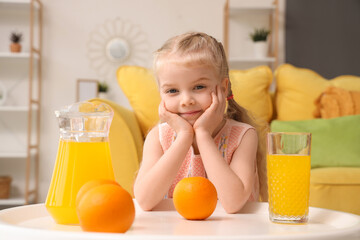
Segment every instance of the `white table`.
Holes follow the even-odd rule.
[[[154,211],[146,212],[141,210],[135,201],[136,216],[133,224],[129,231],[124,234],[92,233],[83,232],[79,226],[69,225],[57,225],[47,212],[44,204],[31,205],[7,209],[0,211],[0,239],[34,239],[38,240],[59,239],[95,239],[99,240],[122,239],[137,239],[141,240],[156,239],[211,239],[316,239],[343,239],[360,240],[360,216],[346,213],[316,208],[310,208],[309,223],[304,225],[296,225],[276,224],[268,221],[268,203],[248,203],[239,214],[226,214],[220,203],[211,217],[204,221],[190,221],[183,218],[175,211],[171,200],[164,200]]]

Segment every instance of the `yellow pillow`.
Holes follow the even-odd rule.
[[[136,66],[121,66],[117,71],[117,77],[118,83],[129,101],[135,113],[135,115],[139,123],[143,136],[146,136],[149,130],[158,123],[159,119],[158,110],[158,106],[160,102],[160,94],[159,94],[155,78],[150,70],[142,67]]]
[[[360,77],[347,75],[341,76],[328,80],[324,78],[315,72],[309,69],[295,67],[289,64],[280,65],[275,72],[276,84],[276,101],[277,119],[284,121],[314,119],[313,113],[316,108],[315,101],[318,96],[329,86],[333,86],[342,88],[348,90],[360,91]]]
[[[269,91],[269,87],[272,81],[273,77],[271,69],[267,66],[259,66],[246,70],[230,70],[230,76],[231,86],[235,101],[252,113],[254,117],[267,122],[271,120],[273,112],[273,108]]]

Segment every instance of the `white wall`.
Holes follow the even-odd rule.
[[[106,21],[119,17],[141,27],[142,31],[148,36],[149,50],[148,63],[144,66],[150,66],[152,52],[161,46],[164,41],[170,37],[188,31],[203,31],[222,41],[223,27],[223,7],[226,0],[119,0],[43,0],[44,9],[43,18],[43,74],[41,132],[40,159],[40,190],[39,201],[41,202],[45,200],[55,161],[59,136],[57,123],[53,111],[62,106],[75,102],[76,90],[76,79],[82,78],[95,79],[100,79],[95,70],[91,68],[87,53],[87,44],[91,32]],[[124,106],[130,107],[118,86],[115,77],[109,83],[113,100]]]

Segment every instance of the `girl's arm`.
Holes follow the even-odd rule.
[[[230,165],[228,165],[219,152],[213,138],[214,131],[220,125],[223,120],[223,115],[225,107],[225,93],[219,85],[216,90],[216,93],[212,93],[212,104],[194,124],[195,135],[198,148],[201,155],[204,166],[209,179],[215,186],[217,190],[219,199],[227,213],[234,213],[240,210],[246,202],[251,194],[254,182],[254,177],[255,171],[257,146],[258,142],[256,130],[250,129],[245,133],[241,142],[234,154]]]
[[[249,129],[244,135],[238,149],[234,152],[230,166],[228,165],[219,152],[212,137],[208,132],[200,131],[196,132],[196,139],[206,172],[210,181],[214,184],[217,190],[219,199],[226,212],[230,213],[234,213],[240,210],[247,201],[252,191],[254,183],[254,178],[256,162],[257,141],[257,132],[253,129]]]
[[[160,105],[159,111],[160,113],[160,118],[167,121],[172,128],[177,132],[177,136],[175,140],[171,145],[168,150],[164,153],[161,146],[159,138],[159,128],[156,127],[150,131],[146,138],[144,145],[142,162],[134,187],[134,194],[137,201],[144,210],[150,210],[158,204],[168,191],[181,166],[192,143],[194,134],[192,129],[187,122],[177,115],[169,112],[166,110],[164,105]]]

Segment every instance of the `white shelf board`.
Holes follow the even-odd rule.
[[[24,205],[25,203],[25,199],[20,197],[13,197],[15,198],[10,197],[9,199],[0,199],[0,205]]]
[[[29,107],[27,106],[0,106],[0,112],[27,112],[29,111]]]
[[[251,11],[252,12],[258,12],[256,11],[263,12],[271,12],[275,10],[277,6],[273,5],[268,5],[256,4],[256,2],[254,1],[255,4],[241,4],[241,2],[234,2],[239,4],[232,4],[230,3],[229,7],[229,11],[230,15],[236,14],[239,13],[243,13]]]
[[[262,10],[271,11],[276,9],[276,7],[274,6],[265,6],[256,5],[252,6],[231,6],[229,7],[230,11],[240,11],[257,10]]]
[[[26,5],[30,4],[31,0],[0,0],[0,3],[13,4],[22,4]]]
[[[275,61],[275,58],[273,57],[258,58],[254,57],[231,57],[230,59],[229,57],[229,62],[232,63],[262,63],[260,62],[270,63]]]
[[[19,112],[19,113],[23,112],[25,113],[29,111],[29,107],[27,106],[0,106],[0,112]],[[38,106],[37,104],[33,104],[32,106],[32,110],[36,111],[37,109],[38,111]]]
[[[29,59],[30,57],[30,53],[28,52],[13,53],[11,52],[0,52],[0,58],[12,58],[25,59]],[[38,59],[38,54],[34,53],[34,58],[37,59]]]
[[[7,7],[30,7],[31,3],[31,0],[0,0],[0,5],[5,5]],[[39,9],[39,6],[36,0],[34,5],[37,10]]]
[[[0,158],[26,158],[27,156],[27,152],[23,151],[18,151],[20,152],[0,152]]]

